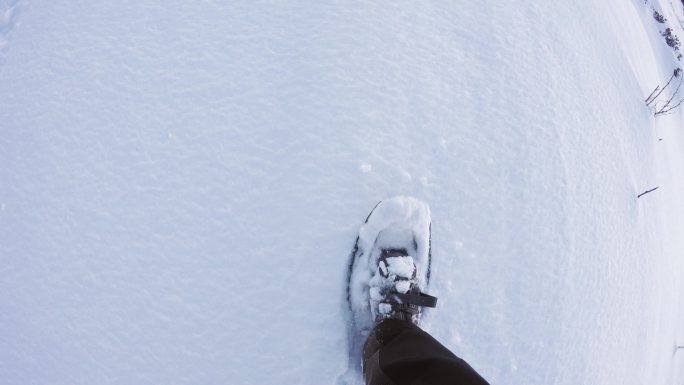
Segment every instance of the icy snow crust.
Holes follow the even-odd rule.
[[[650,7],[657,7],[681,40],[682,2],[630,0],[424,2],[403,0],[379,2],[265,1],[0,0],[0,383],[12,385],[207,384],[332,384],[349,369],[346,294],[349,254],[363,221],[375,202],[397,195],[413,196],[431,205],[433,257],[429,290],[440,302],[423,320],[426,329],[494,384],[668,385],[682,383],[682,318],[684,138],[681,111],[656,119],[643,101],[658,83],[662,86],[679,63],[665,44]],[[661,188],[636,200],[636,195],[657,185]]]

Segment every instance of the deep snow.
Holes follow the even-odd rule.
[[[197,1],[172,4],[160,1],[0,0],[0,384],[333,384],[348,368],[343,292],[350,249],[369,209],[380,200],[395,195],[412,195],[430,204],[432,215],[432,290],[440,304],[425,320],[425,328],[495,384],[676,384],[682,382],[682,323],[683,145],[681,112],[656,119],[642,100],[680,64],[661,36],[650,7],[658,7],[679,36],[684,13],[679,2],[630,0],[551,2],[411,2]],[[656,185],[661,188],[637,200],[635,195]]]

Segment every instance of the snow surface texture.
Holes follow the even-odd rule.
[[[349,250],[370,207],[386,197],[405,193],[431,204],[433,266],[429,293],[439,297],[439,306],[424,319],[426,329],[494,384],[681,384],[684,356],[673,348],[682,341],[683,157],[682,111],[655,119],[643,99],[680,64],[661,36],[650,7],[657,7],[680,37],[680,2],[629,0],[553,2],[412,2],[195,1],[191,2],[26,0],[0,3],[0,347],[0,384],[332,384],[348,367],[344,294]],[[661,188],[636,200],[636,194],[656,186]]]
[[[7,50],[11,36],[11,32],[17,23],[19,12],[19,0],[0,0],[0,65],[2,65],[4,56]]]

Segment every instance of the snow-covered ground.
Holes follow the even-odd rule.
[[[0,0],[0,384],[335,384],[348,365],[344,289],[350,250],[366,215],[381,198],[410,195],[431,204],[433,258],[431,293],[439,297],[438,308],[426,315],[425,328],[495,384],[682,384],[684,353],[675,354],[675,344],[684,344],[681,276],[684,271],[684,138],[681,109],[656,119],[643,100],[681,64],[659,33],[666,27],[652,18],[656,8],[680,37],[684,10],[681,2],[660,0],[461,2],[186,1]],[[636,199],[637,194],[658,186],[658,190]]]

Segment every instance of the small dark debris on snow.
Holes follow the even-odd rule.
[[[658,186],[654,188],[646,191],[638,195],[637,198],[639,198],[644,195],[656,190],[660,187]]]
[[[654,10],[653,16],[656,21],[662,24],[666,22],[667,20],[663,15],[658,12]]]
[[[668,27],[665,31],[661,32],[661,35],[665,38],[667,45],[674,49],[675,51],[679,51],[681,44],[677,36],[672,33],[672,29]]]

